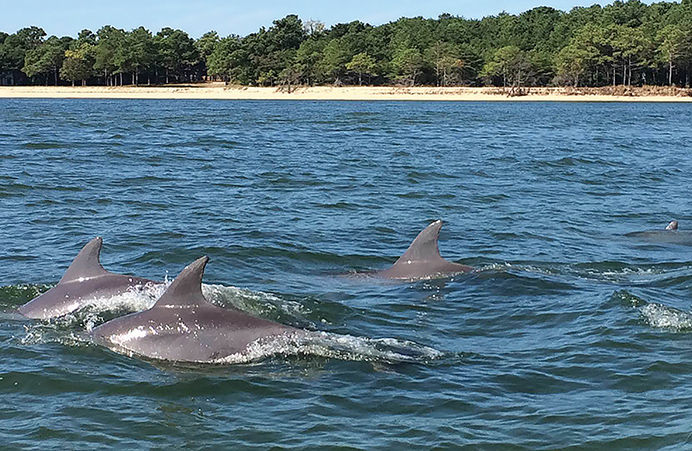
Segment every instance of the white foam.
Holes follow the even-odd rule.
[[[231,355],[220,359],[213,363],[232,364],[255,362],[274,356],[312,356],[354,361],[423,363],[432,360],[440,358],[444,355],[440,351],[408,341],[391,338],[375,339],[336,334],[325,332],[305,332],[301,333],[264,338],[251,343],[244,352]]]
[[[657,303],[650,303],[640,308],[641,314],[649,325],[656,328],[671,329],[678,331],[692,329],[692,313],[687,312]]]

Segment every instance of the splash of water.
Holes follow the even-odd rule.
[[[664,329],[670,329],[676,331],[685,331],[692,330],[692,313],[687,312],[668,306],[658,303],[650,303],[640,308],[640,312],[647,323],[652,327]]]
[[[420,345],[410,341],[388,338],[377,339],[336,334],[327,332],[305,332],[298,334],[289,334],[276,337],[263,338],[252,343],[248,346],[245,352],[233,354],[220,359],[214,362],[220,364],[234,364],[255,362],[276,356],[312,356],[344,360],[389,363],[425,363],[442,358],[445,354],[430,347]]]

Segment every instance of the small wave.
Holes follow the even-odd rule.
[[[553,276],[562,274],[560,272],[549,266],[540,266],[533,264],[515,264],[507,262],[501,263],[494,262],[482,265],[477,267],[476,272],[508,272],[512,271],[521,272],[535,273]]]
[[[619,163],[613,162],[598,158],[593,159],[583,158],[563,157],[563,158],[552,160],[534,160],[533,165],[553,168],[556,167],[567,167],[583,165],[596,165],[600,167],[609,166],[621,166]]]
[[[15,311],[20,306],[50,289],[54,285],[48,284],[21,284],[17,285],[0,286],[0,311],[8,312]]]
[[[636,296],[625,290],[621,290],[614,292],[610,299],[611,301],[633,307],[640,307],[645,305],[648,303],[643,299]]]
[[[354,210],[358,208],[358,205],[353,203],[340,201],[335,203],[315,203],[314,205],[318,208],[328,209],[343,210]]]
[[[307,332],[298,334],[292,334],[261,339],[249,345],[246,352],[231,355],[213,362],[219,364],[234,364],[256,362],[272,357],[309,356],[344,360],[389,363],[425,363],[442,358],[445,354],[432,348],[408,341],[389,338],[375,339],[336,334],[325,332]]]
[[[24,346],[51,343],[57,343],[69,347],[83,347],[93,345],[86,333],[80,332],[76,332],[72,330],[66,330],[64,325],[56,323],[43,323],[29,326],[25,326],[25,335],[18,340]]]
[[[22,148],[34,150],[42,150],[55,149],[70,148],[70,144],[66,143],[48,142],[29,142],[22,144]]]

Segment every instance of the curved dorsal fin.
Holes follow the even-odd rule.
[[[197,306],[210,303],[204,297],[202,293],[201,286],[204,270],[209,258],[205,256],[198,259],[183,269],[180,273],[157,301],[153,308],[160,307],[172,307]]]
[[[96,237],[86,244],[75,258],[64,274],[59,283],[74,281],[84,278],[91,278],[109,274],[101,265],[99,260],[102,243],[102,237]]]
[[[672,220],[667,226],[665,230],[678,230],[678,221],[676,220]]]
[[[426,262],[434,261],[442,259],[439,252],[438,245],[438,239],[440,230],[442,226],[442,221],[438,220],[431,224],[418,234],[405,253],[395,262],[395,266],[400,263],[405,263],[421,261]]]

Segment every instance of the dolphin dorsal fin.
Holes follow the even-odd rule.
[[[438,247],[438,239],[440,230],[442,226],[442,221],[438,220],[431,224],[418,234],[405,253],[395,262],[394,267],[398,264],[407,264],[420,261],[425,262],[429,262],[438,260],[442,260]]]
[[[153,308],[161,307],[162,308],[194,306],[198,306],[209,303],[203,295],[201,288],[202,279],[206,265],[209,259],[206,255],[189,264],[175,279],[155,304]]]
[[[665,230],[670,230],[677,231],[678,229],[678,222],[677,220],[673,220],[666,226]]]
[[[102,243],[102,237],[96,237],[86,244],[75,258],[60,280],[60,283],[75,281],[84,278],[92,278],[108,274],[108,273],[101,265],[99,260]]]

